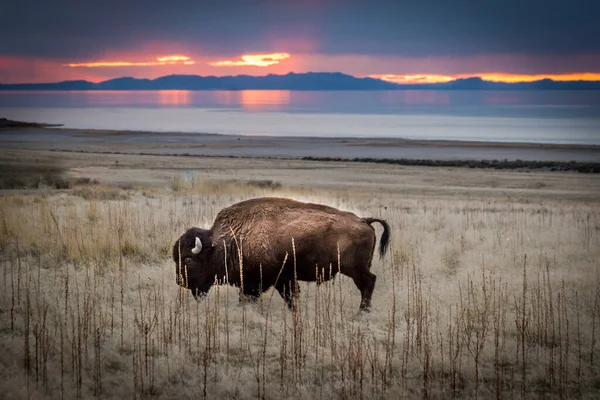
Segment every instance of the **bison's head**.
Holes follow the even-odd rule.
[[[213,267],[210,261],[210,254],[212,250],[209,231],[198,228],[191,228],[182,235],[175,243],[173,247],[173,258],[176,268],[176,283],[181,286],[190,289],[195,297],[201,297],[205,296],[214,282],[215,275]]]

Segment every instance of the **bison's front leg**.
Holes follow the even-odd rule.
[[[245,301],[252,303],[257,303],[260,297],[259,295],[255,295],[242,293],[240,291],[239,296],[239,303],[243,303]]]
[[[193,289],[190,288],[190,292],[191,292],[193,296],[196,301],[199,301],[206,297],[208,295],[208,291],[201,291],[197,288]]]
[[[239,296],[239,302],[241,303],[245,301],[253,303],[255,303],[259,300],[260,296],[260,291],[256,288],[251,287],[247,286],[244,286],[244,288],[243,293],[240,289]]]

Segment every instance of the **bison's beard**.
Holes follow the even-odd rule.
[[[204,287],[195,283],[192,279],[191,282],[186,282],[185,278],[178,275],[176,278],[176,282],[179,286],[190,290],[192,293],[195,299],[199,300],[207,295],[209,290],[210,290],[210,286]]]

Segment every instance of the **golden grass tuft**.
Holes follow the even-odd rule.
[[[167,192],[154,191],[150,198],[133,189],[125,196],[99,195],[108,189],[94,186],[86,196],[80,192],[0,197],[0,314],[0,389],[7,398],[270,398],[583,398],[598,398],[600,369],[598,338],[600,315],[600,211],[595,206],[577,202],[521,202],[503,199],[446,200],[385,194],[363,195],[341,190],[324,192],[313,189],[304,191],[272,183],[192,180],[172,182]],[[351,279],[338,275],[334,282],[302,284],[295,311],[289,311],[280,296],[268,290],[258,303],[239,302],[236,288],[216,286],[202,302],[195,302],[189,293],[175,284],[175,267],[170,258],[171,244],[189,226],[209,227],[219,210],[239,200],[266,193],[331,204],[369,216],[383,217],[393,226],[391,249],[384,261],[375,256],[372,271],[378,276],[371,314],[357,314],[360,296]]]

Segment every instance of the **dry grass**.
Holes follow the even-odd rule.
[[[219,195],[229,195],[234,194],[238,196],[246,196],[250,193],[260,193],[258,192],[272,193],[282,188],[283,185],[279,182],[271,180],[258,180],[254,179],[242,180],[222,180],[214,179],[212,180],[204,178],[202,174],[191,171],[186,171],[188,172],[175,175],[171,178],[170,185],[171,192],[180,193],[180,192],[189,193]]]
[[[38,188],[46,186],[55,189],[67,189],[71,187],[72,183],[65,176],[65,168],[58,165],[46,165],[38,163],[28,164],[8,164],[0,163],[0,190],[13,189],[25,189]]]
[[[223,182],[176,178],[166,191],[156,191],[149,197],[130,189],[125,197],[67,193],[0,197],[1,294],[0,299],[0,393],[7,398],[361,398],[597,398],[600,394],[598,332],[600,313],[600,210],[582,202],[521,202],[503,199],[444,200],[385,194],[358,194],[351,191],[298,191],[273,183]],[[268,290],[257,304],[239,303],[236,288],[216,286],[205,300],[196,303],[188,292],[175,285],[175,269],[170,259],[171,244],[190,225],[209,227],[219,209],[242,199],[262,195],[279,195],[329,204],[368,216],[386,218],[393,228],[391,250],[382,262],[376,258],[372,270],[378,276],[371,314],[357,314],[360,296],[351,279],[342,276],[321,285],[302,283],[298,309],[289,312],[279,295]],[[98,186],[97,193],[109,190]]]

